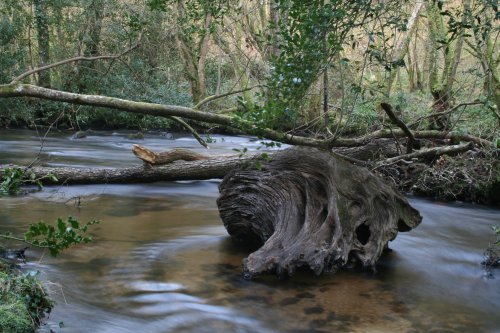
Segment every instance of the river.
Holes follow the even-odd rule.
[[[500,270],[493,271],[497,278],[486,279],[480,263],[489,241],[493,240],[491,225],[500,225],[500,210],[458,203],[448,204],[413,198],[409,201],[424,217],[422,224],[410,233],[402,233],[389,245],[394,250],[380,260],[378,272],[348,271],[316,277],[301,271],[291,279],[279,280],[271,275],[251,281],[244,280],[241,275],[241,262],[249,250],[234,245],[222,226],[215,203],[219,180],[128,185],[52,186],[26,196],[0,198],[0,231],[20,232],[30,223],[40,220],[53,221],[58,217],[74,216],[81,221],[98,219],[103,222],[91,229],[95,242],[69,250],[56,259],[30,249],[27,268],[39,271],[57,305],[41,332],[83,333],[164,332],[446,332],[500,332]],[[208,153],[187,135],[176,135],[169,139],[159,133],[148,134],[145,139],[137,142],[126,138],[127,133],[94,132],[84,139],[74,141],[68,133],[53,133],[46,138],[41,156],[44,165],[73,166],[127,167],[140,163],[129,150],[134,142],[156,150],[182,147]],[[34,131],[2,130],[0,134],[0,163],[30,163],[40,150],[40,139]],[[255,151],[261,144],[249,138],[213,136],[218,142],[211,144],[210,153],[218,154],[245,147]]]

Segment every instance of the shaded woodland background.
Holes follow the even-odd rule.
[[[386,127],[390,123],[379,106],[382,101],[390,103],[402,119],[414,129],[444,129],[473,135],[496,141],[498,136],[500,95],[498,65],[498,9],[495,1],[484,0],[444,1],[308,1],[306,5],[298,1],[215,1],[193,0],[176,1],[34,0],[30,1],[4,0],[0,5],[0,83],[8,83],[16,76],[37,67],[78,56],[92,57],[122,55],[112,59],[74,62],[24,78],[24,82],[66,91],[105,95],[155,103],[194,106],[206,97],[244,90],[204,104],[201,109],[212,112],[233,113],[256,124],[283,130],[295,129],[313,135],[359,135]],[[90,107],[25,99],[5,99],[0,106],[0,126],[29,126],[55,123],[56,127],[77,129],[126,127],[144,130],[176,127],[169,120]],[[437,111],[446,114],[438,117],[429,116]]]

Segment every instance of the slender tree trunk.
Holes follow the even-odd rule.
[[[496,105],[496,109],[495,113],[500,120],[500,75],[498,65],[500,62],[500,57],[498,51],[496,50],[497,44],[497,35],[493,34],[491,30],[481,26],[481,22],[486,22],[496,15],[491,8],[482,8],[481,13],[475,15],[469,10],[468,14],[474,37],[474,45],[470,45],[473,50],[473,55],[480,61],[484,76],[484,94]]]
[[[458,35],[455,40],[448,41],[448,36],[448,30],[445,24],[436,0],[430,0],[427,5],[427,9],[429,29],[429,37],[431,44],[430,69],[429,80],[430,90],[434,100],[433,109],[434,113],[444,113],[452,107],[453,90],[452,90],[461,56],[465,30],[465,25],[467,18],[466,12],[470,6],[470,0],[464,0],[463,7],[462,23]],[[449,124],[449,115],[444,116],[437,116],[432,119],[432,126],[441,130],[447,129]],[[439,74],[438,59],[438,50],[443,48],[442,41],[447,41],[444,47],[444,66],[441,74]]]
[[[105,4],[105,0],[93,0],[86,9],[87,25],[87,32],[83,38],[83,55],[89,57],[99,56],[100,52],[100,39],[102,28],[102,21],[104,16]],[[79,76],[78,83],[80,91],[87,91],[90,87],[88,82],[94,75],[94,68],[96,64],[95,62],[81,62],[78,71]]]
[[[46,0],[33,0],[34,2],[36,25],[38,44],[39,66],[40,67],[44,66],[50,63],[50,42],[49,21],[49,17]],[[51,82],[50,71],[39,72],[38,79],[38,85],[44,87],[51,87]]]
[[[417,25],[420,12],[423,7],[423,0],[416,0],[414,8],[406,26],[406,34],[395,50],[392,62],[398,62],[403,60],[408,52],[410,43],[415,30]],[[386,83],[386,93],[388,97],[391,92],[394,81],[399,70],[393,69],[390,73]]]
[[[329,112],[328,114],[329,108],[328,104],[329,98],[329,85],[328,66],[324,69],[323,78],[323,113],[324,125],[327,130],[329,130]],[[323,53],[327,55],[328,49],[328,40],[327,42],[328,35],[328,31],[324,31],[323,42]],[[329,3],[329,0],[323,0],[323,5]]]
[[[275,57],[279,56],[279,51],[280,53],[278,39],[279,27],[278,29],[280,18],[280,12],[279,12],[277,0],[269,0],[269,8],[270,22],[271,26],[270,33],[271,47],[270,52],[271,56],[275,56]]]
[[[191,88],[191,93],[194,104],[195,104],[202,100],[206,95],[206,86],[205,71],[206,59],[209,47],[209,42],[211,37],[210,26],[212,22],[212,15],[209,13],[205,13],[202,24],[202,31],[199,40],[190,40],[194,38],[188,38],[187,34],[191,34],[191,32],[186,31],[180,26],[178,31],[175,36],[176,43],[183,63],[185,76],[189,83]],[[179,19],[185,15],[185,9],[180,1],[178,1],[176,6]]]
[[[416,83],[415,81],[415,90],[423,91],[424,84],[423,81],[424,79],[422,71],[424,71],[420,68],[425,68],[425,66],[420,66],[419,57],[418,44],[419,29],[418,22],[415,29],[415,35],[413,43],[413,49],[412,47],[413,56],[412,58],[414,66],[413,66]],[[424,59],[426,56],[425,54]],[[424,61],[425,63],[425,58]]]
[[[229,58],[232,64],[234,74],[240,88],[241,89],[245,89],[250,85],[250,80],[249,59],[245,53],[246,45],[246,38],[243,25],[241,21],[233,23],[232,32],[234,39],[231,43],[223,37],[223,33],[217,33],[216,42],[221,49]],[[242,95],[244,109],[249,110],[253,109],[254,105],[253,95],[251,91],[244,91]],[[241,3],[242,9],[243,7],[243,3]]]

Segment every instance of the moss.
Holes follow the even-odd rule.
[[[7,304],[0,304],[0,332],[5,333],[29,333],[34,332],[35,326],[24,303],[21,301],[17,301],[13,302],[7,302]]]
[[[53,302],[48,297],[40,282],[35,275],[28,273],[24,274],[3,268],[4,271],[0,270],[0,333],[15,333],[34,332],[46,313],[50,312],[53,306]]]

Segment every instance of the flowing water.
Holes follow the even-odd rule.
[[[500,332],[500,270],[494,271],[496,278],[487,280],[480,264],[484,250],[493,237],[490,225],[500,225],[500,211],[477,206],[458,204],[443,204],[411,198],[410,202],[424,217],[422,224],[410,233],[402,233],[390,244],[393,251],[381,259],[377,272],[344,271],[315,278],[309,272],[300,272],[291,279],[281,281],[270,275],[250,282],[241,278],[241,261],[250,252],[231,243],[218,216],[216,202],[218,180],[132,185],[106,185],[49,187],[28,196],[0,198],[0,231],[21,232],[28,223],[40,220],[51,221],[58,217],[75,216],[81,221],[98,219],[103,222],[93,228],[94,242],[68,251],[56,259],[32,250],[28,253],[31,260],[27,268],[40,271],[57,305],[42,331],[77,333],[146,332],[445,332]],[[123,167],[139,164],[130,151],[133,141],[126,139],[126,133],[92,133],[87,139],[73,140],[69,134],[51,134],[45,142],[41,158],[44,165],[110,166]],[[0,131],[0,163],[30,163],[40,150],[40,138],[32,131]],[[153,132],[140,143],[157,151],[179,146],[206,152],[190,137],[177,135],[172,140]],[[255,149],[261,144],[246,137],[216,137],[210,153],[229,153],[233,147]],[[63,329],[57,325],[64,321]]]

